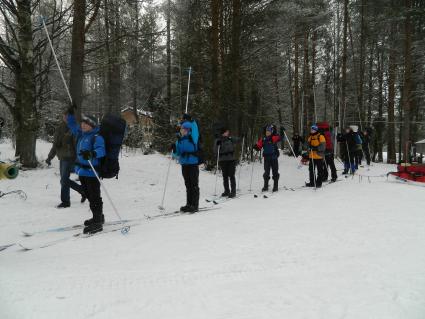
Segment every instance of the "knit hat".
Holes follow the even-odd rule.
[[[312,125],[311,128],[311,130],[313,130],[317,132],[319,130],[317,125]]]
[[[89,115],[82,115],[81,120],[81,122],[83,122],[92,127],[93,128],[94,128],[98,125],[98,121],[96,117]]]
[[[274,126],[273,125],[269,125],[266,127],[266,131],[273,132],[274,132]]]
[[[192,128],[192,124],[189,122],[187,121],[183,123],[181,127],[183,129],[187,130],[191,130]]]

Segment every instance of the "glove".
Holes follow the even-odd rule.
[[[189,114],[185,113],[184,113],[182,117],[182,121],[190,121],[188,122],[192,121],[192,118]]]
[[[285,129],[282,125],[280,128],[280,134],[282,137],[285,133]]]
[[[83,150],[78,154],[82,156],[84,160],[91,160],[91,159],[96,157],[96,153],[95,151]]]
[[[170,146],[169,151],[172,151],[174,154],[176,151],[176,144],[174,143],[173,142]]]
[[[47,158],[45,161],[48,166],[51,166],[51,159]]]
[[[311,151],[318,151],[318,147],[312,147],[311,145],[310,150]]]
[[[74,103],[72,103],[67,110],[67,114],[72,115],[74,115],[75,111],[77,108],[76,104]]]
[[[222,142],[221,140],[218,140],[216,143],[217,146],[221,146]]]

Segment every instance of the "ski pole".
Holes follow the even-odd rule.
[[[254,163],[255,161],[253,157],[251,165],[251,171],[250,186],[249,190],[251,193],[252,189],[253,176],[254,170]]]
[[[240,166],[238,174],[238,188],[239,186],[238,190],[240,191],[240,180],[242,167],[243,155],[244,149],[245,137],[244,135],[242,142],[242,147],[241,151],[240,162],[239,166]]]
[[[71,103],[72,105],[73,101],[67,85],[61,68],[59,63],[54,49],[48,32],[44,19],[45,18],[41,16],[40,19],[42,23],[44,29],[53,55],[56,63],[62,80],[68,96]]]
[[[215,181],[214,196],[217,196],[217,188],[218,172],[219,161],[220,151],[221,145],[218,145],[217,159],[216,166],[216,176]]]
[[[97,172],[94,168],[90,159],[88,162],[91,168],[99,182],[107,197],[115,213],[123,226],[125,224],[121,217],[110,196],[106,188],[100,178]],[[121,229],[121,233],[123,234],[127,234],[129,232],[130,228],[130,226],[126,226]]]
[[[188,105],[189,97],[190,85],[191,73],[192,69],[190,66],[189,68],[188,84],[187,87],[187,94],[186,105],[185,112],[187,115],[188,111]]]
[[[315,167],[315,163],[313,157],[313,152],[314,151],[310,150],[310,156],[313,169],[313,178],[315,190],[317,190],[316,177]]]
[[[163,211],[164,209],[165,211],[164,204],[165,196],[168,183],[170,169],[173,157],[172,158],[172,153],[169,161],[167,170],[165,183],[164,186],[163,193],[162,197],[161,204],[158,208]]]
[[[288,137],[285,130],[284,132],[283,130],[285,137],[285,138],[289,146],[294,157],[295,158],[297,158],[297,156],[296,156],[291,144],[290,143]]]
[[[354,165],[352,162],[351,152],[350,152],[347,139],[346,138],[346,142],[345,140],[346,144],[348,157],[349,160],[350,170],[352,174],[353,176],[354,174],[355,173],[353,169]]]

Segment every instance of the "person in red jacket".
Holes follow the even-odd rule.
[[[277,134],[277,130],[275,125],[268,125],[266,128],[264,137],[259,139],[257,143],[254,147],[257,151],[263,149],[264,165],[264,172],[263,176],[264,180],[264,186],[261,191],[268,191],[268,185],[270,177],[270,170],[272,171],[273,181],[274,181],[273,192],[279,191],[278,190],[279,171],[278,158],[280,154],[279,151],[278,144],[281,140],[281,136]]]

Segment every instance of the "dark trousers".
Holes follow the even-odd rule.
[[[219,164],[222,171],[223,179],[223,184],[225,193],[230,193],[230,190],[233,192],[236,192],[236,181],[235,177],[236,169],[236,165],[235,161],[220,161]],[[230,182],[230,188],[229,187],[229,180]]]
[[[60,174],[61,180],[60,178],[61,188],[61,199],[62,203],[70,204],[70,188],[77,192],[81,194],[83,194],[83,190],[81,185],[78,184],[74,181],[70,179],[70,175],[73,169],[74,165],[74,161],[68,160],[60,160]]]
[[[199,185],[199,169],[198,165],[182,165],[182,173],[184,178],[186,189],[187,205],[197,208],[199,207],[199,192],[200,194]]]
[[[370,165],[371,161],[371,159],[369,145],[367,145],[367,146],[363,148],[363,153],[364,153],[367,164],[368,165]]]
[[[331,171],[331,178],[334,180],[338,179],[337,178],[337,171],[335,165],[334,158],[334,154],[332,153],[325,155],[325,159],[323,162],[324,167],[323,168],[323,181],[325,181],[327,180],[329,175],[328,170],[329,168]]]
[[[278,159],[276,158],[271,158],[265,157],[264,160],[264,172],[263,177],[265,181],[268,181],[270,178],[270,171],[272,171],[273,180],[278,180],[279,178],[279,168]]]
[[[309,162],[309,172],[310,184],[318,186],[318,187],[322,185],[324,170],[323,159],[310,159]],[[317,176],[315,180],[315,172],[317,172]]]
[[[300,156],[302,152],[301,153],[300,144],[299,142],[295,142],[293,146],[293,149],[296,157]]]
[[[363,151],[361,150],[357,150],[355,156],[355,165],[357,170],[359,166],[361,166],[363,155]]]
[[[354,151],[350,151],[350,152],[342,154],[342,158],[344,163],[344,174],[346,174],[350,172],[351,172],[353,175],[356,170],[355,159],[355,153]]]
[[[103,204],[100,187],[100,183],[96,177],[92,177],[80,176],[80,181],[82,185],[83,190],[90,204],[90,208],[92,212],[93,216],[93,220],[96,222],[101,222],[102,220],[103,208]]]

